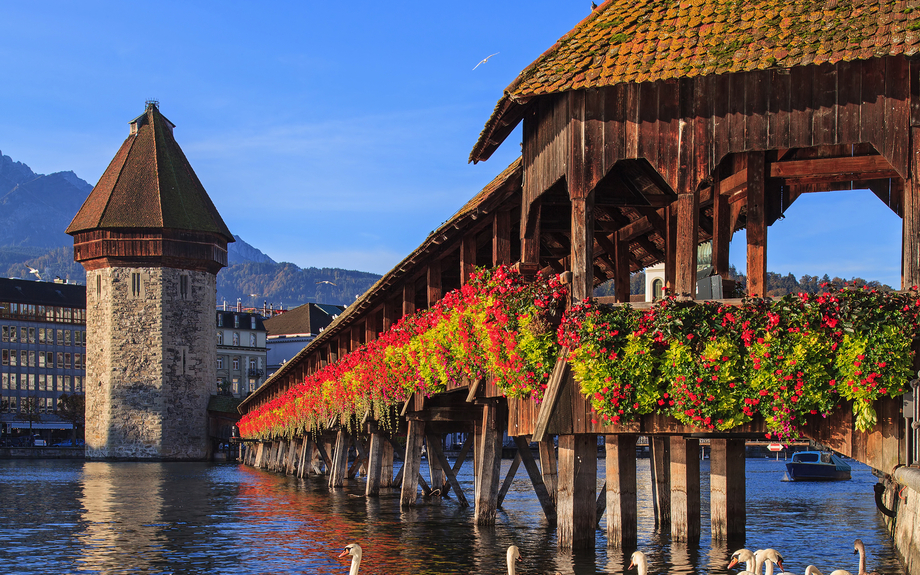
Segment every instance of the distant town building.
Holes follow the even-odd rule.
[[[82,394],[84,389],[86,346],[86,288],[80,285],[0,278],[0,410],[3,414],[2,420],[7,432],[12,428],[30,426],[16,415],[26,409],[29,398],[33,398],[42,421],[32,423],[32,429],[70,429],[72,424],[62,422],[52,415],[57,411],[58,399],[62,394]]]
[[[265,320],[264,324],[267,331],[268,348],[268,375],[274,373],[281,365],[295,356],[326,327],[330,324],[335,317],[344,311],[344,306],[324,304],[307,303]]]
[[[216,370],[217,374],[217,393],[229,394],[235,397],[244,397],[259,387],[266,378],[266,328],[259,313],[217,310],[216,314],[217,344]]]
[[[207,408],[217,379],[215,366],[214,305],[216,298],[216,273],[227,264],[227,245],[233,238],[173,136],[174,125],[160,113],[157,102],[150,101],[143,114],[130,122],[130,133],[66,231],[74,237],[74,259],[86,268],[87,292],[86,451],[87,459],[184,460],[208,460],[221,441],[209,435]]]

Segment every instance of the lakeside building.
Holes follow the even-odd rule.
[[[267,368],[269,375],[273,373],[296,355],[339,315],[345,310],[344,306],[327,304],[307,303],[265,320],[264,324],[267,331],[268,348],[267,359]]]
[[[227,311],[217,310],[216,315],[217,359],[216,357],[217,392],[231,395],[235,397],[244,397],[259,387],[266,379],[266,328],[260,314],[251,312]]]
[[[32,422],[31,426],[33,430],[70,429],[72,425],[55,417],[60,396],[64,394],[84,394],[86,344],[86,289],[83,285],[0,278],[0,409],[5,430],[30,427],[20,416],[28,408],[28,398],[35,398],[40,422]]]

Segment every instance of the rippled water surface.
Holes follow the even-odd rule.
[[[522,468],[493,527],[479,528],[472,525],[472,508],[462,509],[454,498],[423,500],[409,511],[400,509],[397,489],[385,492],[378,498],[364,498],[362,478],[343,489],[329,491],[321,478],[302,480],[232,464],[133,463],[4,460],[0,467],[0,572],[14,574],[101,573],[244,574],[347,574],[349,563],[336,557],[346,543],[357,541],[365,548],[361,574],[460,573],[471,575],[505,573],[505,548],[515,542],[524,556],[517,573],[624,573],[630,551],[608,550],[602,524],[597,533],[597,551],[558,553],[554,530],[548,527]],[[874,478],[868,468],[854,463],[852,481],[829,483],[783,483],[783,461],[747,459],[748,539],[714,547],[709,537],[708,459],[701,464],[703,539],[696,545],[671,544],[668,537],[655,531],[650,502],[648,459],[638,462],[639,492],[639,548],[649,555],[650,572],[724,574],[731,550],[744,546],[752,549],[774,547],[784,555],[786,569],[801,574],[809,563],[828,573],[837,567],[857,572],[852,540],[862,538],[869,552],[869,571],[902,573],[873,499]],[[459,477],[468,498],[472,500],[472,463],[467,461]],[[598,460],[598,488],[603,481],[603,459]]]

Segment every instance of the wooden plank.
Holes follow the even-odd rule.
[[[540,224],[542,207],[540,202],[536,201],[530,207],[528,216],[522,208],[522,217],[520,225],[521,235],[521,264],[527,266],[539,266],[540,260],[540,240],[541,228]]]
[[[571,257],[573,277],[571,292],[574,301],[583,301],[593,296],[594,278],[593,264],[594,260],[593,248],[594,242],[594,192],[593,190],[583,198],[573,198],[571,216]]]
[[[605,98],[603,90],[592,88],[584,90],[583,134],[585,181],[586,185],[592,188],[596,187],[607,172],[609,168],[606,163],[604,133]]]
[[[433,307],[442,297],[442,280],[440,260],[435,259],[427,266],[427,304],[429,308]]]
[[[501,508],[504,499],[510,489],[516,473],[522,461],[522,457],[519,449],[514,458],[511,464],[499,491],[497,501],[497,508]]]
[[[463,444],[452,469],[455,476],[457,474],[468,456],[469,451],[473,445],[473,434],[466,434]]]
[[[382,447],[386,440],[380,432],[372,432],[370,438],[370,442],[368,458],[367,477],[365,491],[365,496],[378,496],[381,484],[383,456],[383,451]]]
[[[790,118],[790,125],[789,148],[812,147],[812,127],[813,105],[812,90],[814,78],[814,66],[793,67],[790,71],[790,88],[791,92],[790,103],[790,108],[793,112]]]
[[[729,105],[727,118],[729,123],[728,133],[730,150],[734,152],[747,151],[745,144],[746,123],[747,119],[746,112],[745,98],[747,94],[745,84],[745,74],[729,74]]]
[[[554,482],[552,489],[547,485],[544,480],[546,476],[537,465],[530,450],[530,438],[526,436],[516,436],[515,440],[521,460],[524,465],[546,518],[553,525],[556,521],[556,515],[555,500],[551,492],[555,493]],[[541,462],[543,451],[543,441],[540,444]],[[555,462],[555,454],[553,451],[553,462]],[[543,469],[545,470],[547,466],[543,463]]]
[[[605,100],[604,107],[604,144],[605,164],[608,171],[620,160],[626,157],[626,138],[627,128],[626,121],[628,84],[619,84],[603,88]]]
[[[861,65],[860,61],[842,61],[837,64],[838,81],[837,86],[837,119],[838,141],[842,143],[859,143],[859,122],[861,98],[861,83],[860,79]]]
[[[813,145],[831,145],[839,143],[837,124],[837,92],[838,78],[836,65],[826,63],[815,67],[813,76],[814,80],[813,89],[814,104],[813,123]]]
[[[550,437],[538,442],[540,462],[540,466],[542,481],[552,501],[554,510],[556,505],[558,466],[557,467],[556,446]]]
[[[712,208],[714,221],[712,242],[713,264],[716,275],[724,275],[728,273],[729,267],[729,249],[733,231],[730,225],[730,212],[728,198],[721,193],[720,187],[716,187],[713,197],[713,204]],[[719,176],[721,168],[717,168],[714,177],[715,186],[719,186]]]
[[[670,516],[671,509],[670,466],[670,446],[667,436],[654,435],[649,437],[650,457],[650,470],[655,527],[664,532],[668,531],[671,523]]]
[[[690,542],[699,541],[700,533],[700,451],[699,439],[680,436],[670,436],[671,512],[671,536],[673,540]]]
[[[557,536],[560,549],[578,549],[593,548],[595,543],[596,514],[595,501],[597,462],[597,452],[596,435],[563,435],[558,438],[558,459],[559,467],[557,501]]]
[[[767,250],[766,198],[764,175],[764,154],[760,152],[753,152],[748,155],[747,228],[746,232],[747,248],[747,260],[748,294],[752,296],[766,296]]]
[[[428,456],[428,465],[432,491],[440,495],[444,495],[448,486],[444,471],[441,467],[440,462],[437,458],[432,456],[431,451],[434,449],[441,450],[442,436],[431,432],[431,426],[428,426],[426,437],[426,445]]]
[[[767,149],[780,149],[789,147],[790,101],[790,87],[791,77],[788,69],[770,70],[770,83]]]
[[[681,129],[681,101],[678,80],[667,80],[656,83],[658,90],[657,137],[658,149],[656,154],[646,156],[672,189],[677,190],[681,187],[678,185],[680,161],[680,154],[679,150],[683,139],[692,139],[692,131]]]
[[[560,351],[554,368],[547,385],[534,428],[533,440],[538,442],[543,441],[545,433],[551,417],[558,401],[560,391],[569,373],[570,369],[566,359],[569,353],[569,349],[564,347]]]
[[[710,76],[699,76],[695,78],[682,80],[682,82],[690,82],[694,101],[694,110],[692,115],[691,124],[693,135],[693,154],[695,159],[696,171],[695,182],[701,182],[710,177],[715,166],[712,154],[712,145],[711,141],[712,129],[712,100],[711,95]]]
[[[911,58],[909,61],[909,79],[910,101],[910,126],[915,127],[920,126],[920,60]]]
[[[493,253],[492,262],[493,266],[506,265],[511,265],[511,215],[510,210],[499,210],[493,214],[493,227],[492,231],[493,241]],[[476,266],[474,250],[473,255],[472,264]],[[464,275],[464,284],[466,278],[469,274]]]
[[[626,92],[625,96],[626,100],[625,105],[625,149],[624,158],[639,158],[639,147],[640,109],[642,100],[641,87],[646,84],[634,83],[628,83],[625,88]]]
[[[500,425],[500,418],[499,407],[493,400],[483,404],[482,431],[482,443],[479,453],[478,464],[476,469],[478,489],[476,493],[474,519],[476,525],[494,525],[496,516],[501,464],[502,432]]]
[[[428,441],[429,447],[428,451],[429,455],[429,462],[433,457],[443,471],[449,484],[453,489],[461,506],[466,507],[470,506],[460,484],[457,479],[454,469],[452,469],[441,448],[440,442],[433,436],[429,436]]]
[[[885,108],[886,104],[885,89],[885,63],[883,59],[875,58],[862,62],[861,87],[860,141],[871,143],[880,152],[884,150],[885,130]]]
[[[745,127],[745,150],[765,150],[767,146],[767,132],[768,126],[767,119],[769,92],[769,71],[757,71],[744,73],[745,105],[746,122]]]
[[[712,110],[712,135],[711,140],[712,150],[712,162],[718,166],[731,150],[729,134],[730,124],[729,117],[730,95],[729,74],[720,74],[711,78]]]
[[[746,494],[745,479],[745,448],[743,439],[711,438],[710,443],[710,481],[711,527],[713,540],[720,541],[743,539],[745,534],[746,514],[745,500]]]
[[[911,178],[903,187],[902,255],[902,272],[901,289],[905,290],[915,286],[920,286],[920,127],[914,127],[910,129],[912,158]]]
[[[367,468],[368,454],[360,437],[356,435],[352,438],[356,451],[356,456],[350,467],[349,466],[347,477],[353,480],[364,466],[366,474]]]
[[[403,465],[400,501],[402,507],[412,506],[416,504],[419,483],[424,480],[420,475],[421,453],[425,423],[420,421],[409,421],[408,426],[406,448]]]
[[[469,387],[468,394],[465,402],[472,403],[477,396],[479,390],[483,383],[484,378],[477,378],[472,381]]]
[[[329,476],[328,483],[329,487],[343,487],[346,476],[349,441],[348,433],[343,429],[340,429],[337,433],[331,470]]]
[[[853,156],[834,158],[819,158],[803,160],[796,160],[771,163],[769,177],[774,178],[783,178],[799,180],[820,179],[827,181],[846,181],[858,179],[870,179],[898,177],[897,173],[885,157],[880,155]]]
[[[622,434],[618,435],[606,435],[605,440],[606,473],[605,492],[606,502],[605,506],[607,546],[626,549],[635,547],[638,532],[636,461],[636,436],[631,434]]]
[[[885,108],[885,143],[882,152],[888,159],[891,164],[904,179],[910,177],[910,134],[909,130],[910,122],[910,92],[909,65],[906,59],[902,57],[885,57],[886,67],[886,100],[887,104]]]
[[[692,192],[678,194],[677,203],[677,235],[675,261],[675,292],[679,297],[696,298],[697,252],[699,225],[699,195]]]

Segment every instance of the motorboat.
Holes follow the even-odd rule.
[[[847,480],[851,479],[851,467],[840,457],[833,453],[824,451],[801,451],[793,454],[791,460],[786,465],[788,477],[792,481],[816,481]]]

